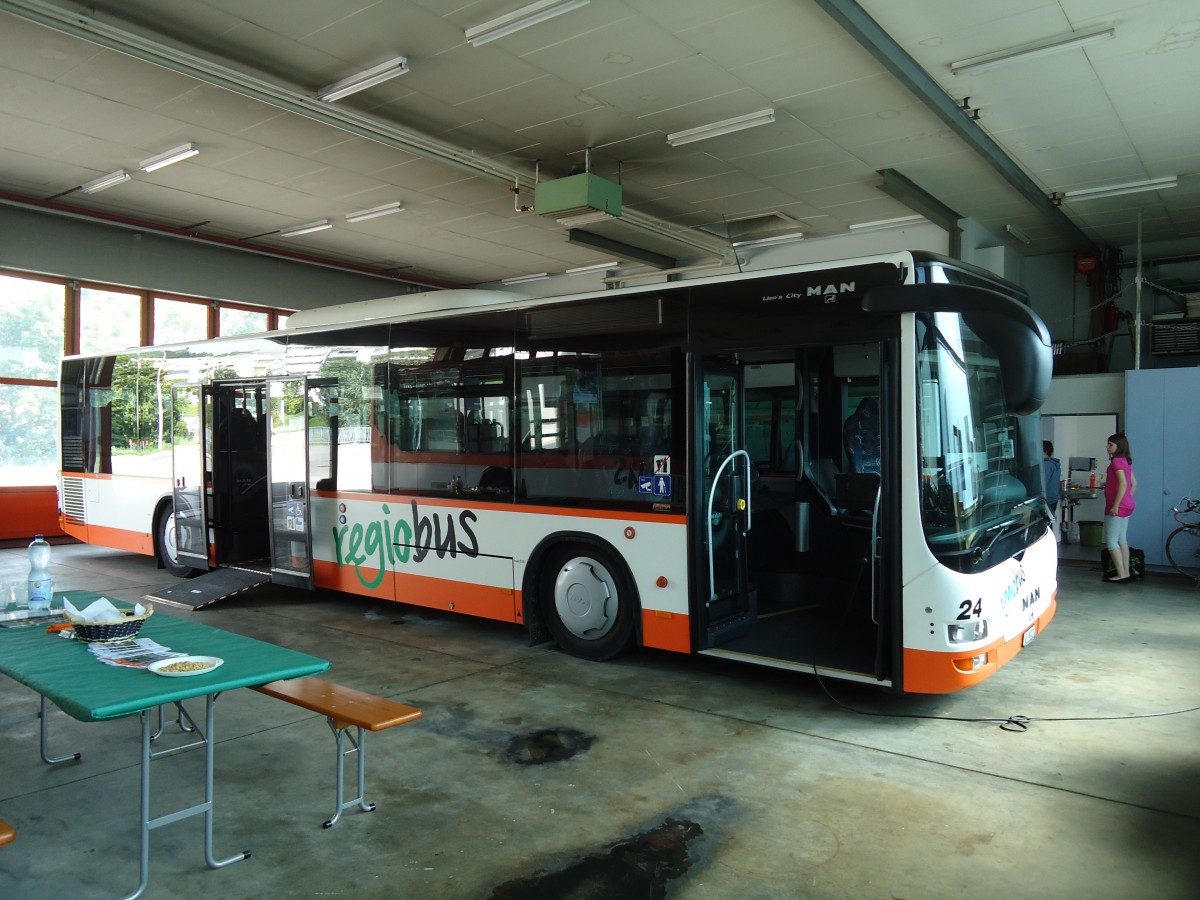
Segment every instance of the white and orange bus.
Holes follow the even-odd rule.
[[[452,290],[301,311],[281,331],[63,360],[61,526],[82,541],[151,554],[174,576],[238,567],[287,585],[329,589],[511,622],[581,658],[604,660],[634,646],[725,657],[926,693],[957,691],[988,677],[1039,634],[1055,613],[1057,553],[1042,484],[1039,407],[1050,382],[1049,333],[1018,287],[979,269],[927,253],[898,254],[537,300],[496,292]]]

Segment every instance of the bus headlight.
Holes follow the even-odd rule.
[[[982,619],[963,623],[958,622],[947,625],[949,643],[965,643],[974,642],[986,639],[988,635],[988,629],[987,620]]]

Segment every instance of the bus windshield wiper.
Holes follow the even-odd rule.
[[[990,526],[983,531],[984,536],[989,536],[985,543],[974,541],[969,550],[972,562],[976,564],[986,559],[996,541],[1002,536],[1008,533],[1011,525],[1018,524],[1020,520],[1007,519]]]
[[[1053,523],[1055,519],[1048,506],[1042,497],[1030,497],[1014,506],[1010,511],[1010,515],[1017,514],[1028,508],[1039,511],[1046,522]]]

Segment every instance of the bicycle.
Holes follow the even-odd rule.
[[[1200,587],[1200,499],[1192,499],[1184,497],[1181,505],[1171,509],[1179,526],[1167,536],[1165,547],[1165,553],[1172,566],[1182,574],[1193,579]],[[1189,516],[1195,516],[1195,521],[1184,520]]]

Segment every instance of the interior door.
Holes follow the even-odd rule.
[[[177,562],[202,570],[208,570],[209,556],[207,514],[206,446],[211,439],[211,400],[199,384],[174,386],[171,391],[172,414],[169,421],[189,423],[187,436],[174,433],[172,443],[174,525]]]
[[[750,458],[744,447],[743,376],[741,366],[727,357],[702,358],[696,403],[695,470],[701,474],[698,507],[693,518],[699,525],[697,558],[701,566],[696,582],[704,592],[705,627],[708,647],[744,633],[756,618],[756,598],[750,585],[747,535],[752,525],[750,489]]]

